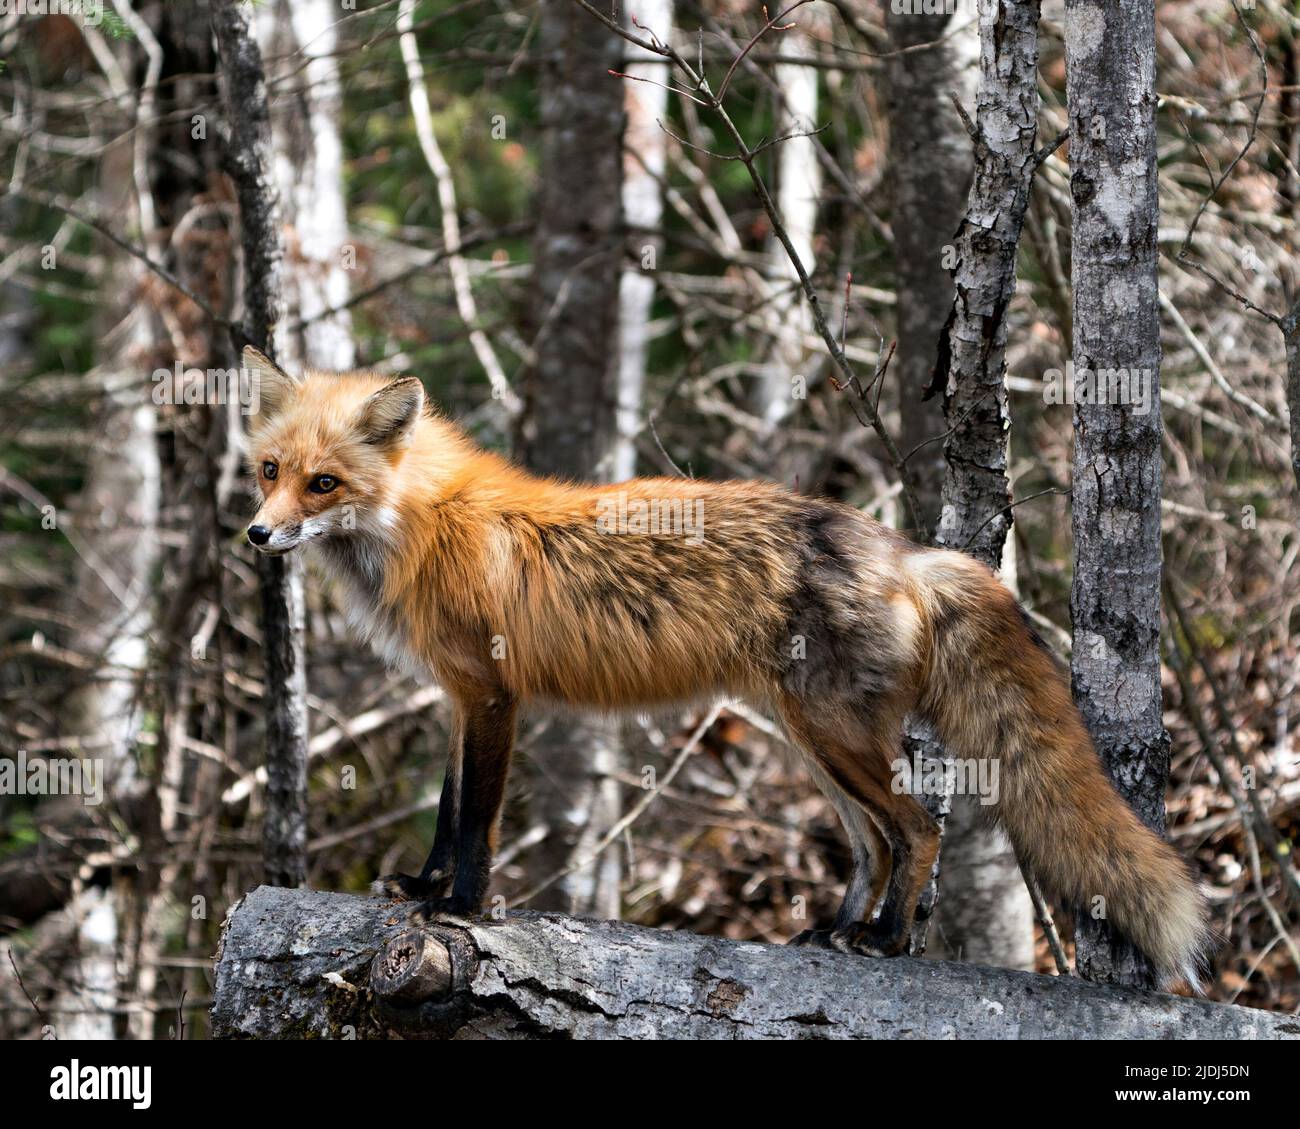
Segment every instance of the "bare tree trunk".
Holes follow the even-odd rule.
[[[1073,359],[1075,382],[1073,495],[1074,571],[1071,598],[1074,637],[1072,667],[1074,694],[1102,759],[1124,797],[1148,826],[1164,833],[1164,794],[1168,772],[1168,737],[1163,726],[1159,660],[1161,559],[1160,526],[1161,475],[1160,350],[1158,292],[1155,40],[1154,1],[1067,0],[1066,45],[1073,214]],[[1076,927],[1078,968],[1088,978],[1133,984],[1150,983],[1150,972],[1132,949],[1109,932],[1102,901],[1082,906]],[[1084,396],[1087,373],[1097,376],[1097,396]]]
[[[78,621],[81,646],[104,666],[106,672],[78,687],[67,702],[68,728],[98,758],[104,792],[132,824],[147,796],[136,772],[135,743],[145,718],[142,692],[154,623],[153,582],[159,556],[158,522],[162,480],[150,386],[142,378],[161,329],[148,305],[140,301],[145,268],[114,248],[107,251],[97,364],[89,376],[98,398],[97,442],[89,454],[84,490],[70,519],[92,556],[79,557],[72,614]],[[74,929],[75,958],[62,970],[68,987],[55,1001],[56,1029],[60,1038],[112,1039],[116,1032],[115,1007],[140,989],[140,924],[147,899],[147,878],[134,874],[117,876],[108,890],[86,889],[76,882],[67,910]],[[99,167],[98,206],[103,214],[130,217],[151,249],[156,243],[155,210],[148,194],[149,168],[136,168],[137,154],[130,143],[119,141],[107,146]],[[126,112],[141,95],[138,89],[123,90],[116,74],[111,80]]]
[[[948,94],[952,91],[967,108],[974,100],[980,40],[975,19],[965,7],[954,13],[929,14],[898,12],[891,0],[883,0],[892,51],[887,67],[889,139],[888,160],[892,191],[898,349],[894,364],[899,387],[900,447],[906,453],[946,431],[941,402],[925,396],[936,361],[938,344],[953,297],[952,255],[972,173],[971,140]],[[919,448],[909,461],[925,526],[917,536],[930,537],[938,521],[945,468],[942,442],[936,441]],[[924,50],[904,50],[922,43],[936,44]]]
[[[655,290],[654,274],[663,245],[657,234],[663,211],[662,179],[666,165],[667,135],[658,123],[666,114],[670,65],[659,57],[629,44],[626,73],[641,81],[625,82],[624,101],[627,118],[624,141],[622,208],[632,243],[632,261],[623,268],[619,284],[619,362],[617,388],[617,439],[611,480],[623,481],[636,475],[636,437],[641,427],[641,411],[649,345],[648,328]],[[672,42],[673,0],[650,0],[640,6],[637,21],[665,42]]]
[[[120,947],[120,901],[115,892],[91,887],[78,892],[69,902],[65,911],[71,921],[76,957],[61,969],[67,987],[58,993],[51,1007],[50,1015],[57,1039],[107,1041],[115,1038],[115,1012],[126,995],[122,990],[125,984],[118,958]]]
[[[103,402],[96,427],[102,441],[91,451],[84,490],[73,519],[94,556],[93,568],[84,558],[78,564],[77,607],[86,651],[98,657],[113,674],[91,680],[69,700],[70,730],[86,740],[88,748],[102,748],[114,790],[130,788],[134,763],[131,754],[142,721],[141,684],[148,658],[153,572],[159,558],[158,511],[161,498],[161,470],[155,438],[155,410],[139,371],[154,347],[156,327],[148,309],[138,302],[142,267],[118,257],[103,290],[127,300],[113,309],[116,324],[104,332],[102,353],[94,373]],[[111,191],[105,191],[105,214],[122,214],[130,205]],[[130,178],[109,178],[118,186],[130,185]],[[106,169],[117,167],[106,157]]]
[[[348,228],[343,190],[343,159],[340,126],[341,102],[336,47],[339,6],[331,0],[275,0],[258,9],[258,39],[277,93],[271,114],[275,177],[290,251],[281,273],[284,305],[298,331],[280,334],[281,364],[345,372],[356,365],[350,315],[347,310],[321,316],[345,303],[350,290],[345,262]]]
[[[609,481],[613,477],[616,445],[616,369],[619,352],[617,309],[622,252],[621,201],[623,85],[607,73],[621,67],[621,41],[569,0],[542,0],[539,39],[543,136],[535,249],[535,354],[527,379],[520,451],[531,468],[539,472]],[[606,719],[577,721],[554,719],[532,748],[532,817],[550,833],[526,858],[530,886],[584,858],[619,816],[619,788],[613,776],[620,762],[618,725]],[[561,878],[532,900],[534,906],[617,917],[619,908],[620,854],[614,848]],[[614,14],[611,0],[603,0],[601,10]]]
[[[606,73],[620,65],[622,41],[568,0],[543,0],[539,43],[543,63],[540,90],[543,138],[536,211],[538,228],[535,243],[535,358],[527,377],[521,452],[530,466],[543,473],[609,476],[608,461],[615,433],[612,373],[617,353],[617,297],[621,258],[621,148],[623,104],[622,84]]]
[[[784,61],[775,66],[775,81],[780,93],[773,135],[786,138],[777,147],[776,206],[792,245],[808,272],[816,266],[815,230],[822,192],[822,171],[811,132],[817,129],[819,72],[814,66]],[[806,304],[794,265],[781,242],[773,234],[768,241],[770,272],[766,318],[772,329],[773,339],[766,372],[758,387],[756,412],[771,435],[793,411],[798,377],[807,382],[809,357],[804,343],[814,329],[811,312]],[[813,8],[802,9],[798,25],[781,35],[782,56],[813,61],[816,45],[806,29],[818,26]]]
[[[947,464],[935,544],[967,552],[997,570],[1013,519],[1007,466],[1009,418],[1005,374],[1007,311],[1015,289],[1016,256],[1034,172],[1038,106],[1037,77],[1039,0],[1001,0],[981,17],[981,77],[976,114],[975,169],[967,210],[956,235],[955,295],[939,343],[932,388],[942,390],[946,427],[951,433],[942,445]]]
[[[233,0],[214,0],[213,21],[219,51],[228,130],[227,165],[238,196],[243,257],[244,335],[248,342],[273,357],[275,330],[284,310],[279,273],[283,252],[278,195],[274,180],[270,118],[260,50],[250,31],[248,17]],[[307,732],[303,577],[301,560],[294,556],[258,558],[265,670],[266,747],[268,775],[263,841],[264,873],[269,884],[295,886],[305,882],[307,829],[306,804],[307,771],[306,744]]]
[[[906,449],[951,430],[945,443],[932,443],[918,452],[922,505],[935,521],[935,543],[967,552],[998,569],[1010,518],[989,520],[1009,503],[1005,374],[1006,310],[1015,285],[1016,251],[1032,177],[1037,118],[1037,2],[1004,1],[981,9],[979,28],[955,36],[952,56],[942,47],[895,57],[889,66],[892,82],[891,156],[897,176],[895,222],[903,424]],[[956,796],[945,815],[940,887],[934,918],[934,944],[939,954],[1008,967],[1033,968],[1033,908],[1009,843],[979,816],[970,797]],[[964,59],[963,43],[979,50],[979,83],[975,99],[979,138],[973,141],[945,95],[959,76],[944,73]],[[889,22],[899,47],[939,39],[973,14],[965,9],[950,17],[897,15],[890,8]],[[942,402],[921,397],[930,381],[945,392]],[[943,468],[936,484],[931,463],[938,457]],[[933,222],[941,206],[944,222]]]

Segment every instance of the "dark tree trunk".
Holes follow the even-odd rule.
[[[274,332],[284,313],[279,274],[283,253],[278,194],[274,180],[271,130],[261,53],[251,33],[248,16],[234,0],[217,0],[213,8],[213,25],[218,45],[227,121],[227,169],[237,191],[243,256],[244,338],[267,355],[274,356]],[[295,555],[277,558],[258,556],[258,574],[261,597],[265,687],[267,783],[263,841],[264,871],[268,884],[300,886],[306,878],[306,844],[307,732],[302,561]]]
[[[953,294],[952,263],[944,249],[953,247],[972,173],[971,141],[948,94],[952,91],[967,105],[974,88],[976,35],[972,29],[944,41],[954,27],[968,22],[968,13],[909,14],[896,12],[890,0],[884,0],[885,20],[894,52],[923,43],[941,41],[931,49],[894,54],[888,61],[889,165],[892,191],[898,350],[894,363],[899,385],[900,447],[906,453],[943,434],[945,426],[940,400],[924,397],[936,362],[937,347]],[[916,495],[923,512],[924,528],[916,532],[920,538],[930,537],[937,523],[945,471],[942,442],[934,441],[920,447],[909,461]]]
[[[622,41],[569,0],[542,0],[538,48],[546,63],[541,70],[542,144],[534,266],[535,354],[527,379],[519,452],[534,471],[589,480],[611,480],[615,473],[617,380],[619,347],[617,309],[622,253],[621,212],[623,85],[607,72],[621,67]],[[582,859],[619,816],[619,788],[612,776],[620,759],[617,724],[610,721],[553,719],[531,749],[537,766],[530,777],[532,819],[549,830],[546,838],[526,857],[530,887]],[[618,916],[619,855],[614,846],[597,861],[574,870],[531,899],[534,907]],[[611,15],[618,14],[609,0],[596,5]]]
[[[913,531],[918,540],[930,540],[938,520],[944,471],[943,446],[937,439],[944,430],[941,401],[924,395],[932,377],[940,335],[953,294],[950,254],[972,168],[970,140],[948,92],[967,102],[973,89],[975,32],[944,39],[969,20],[965,14],[896,12],[890,0],[883,0],[885,22],[894,52],[887,63],[890,186],[892,190],[898,353],[895,364],[899,397],[900,448],[908,454],[921,526]],[[921,895],[912,937],[912,952],[926,952],[941,866],[962,867],[962,860],[946,854],[935,861],[931,879]],[[935,760],[943,758],[942,746],[912,718],[905,734],[907,756]],[[922,798],[945,834],[951,798],[933,794]],[[911,52],[905,49],[937,41],[936,46]]]
[[[542,0],[538,52],[547,61],[541,69],[542,148],[536,207],[538,225],[534,251],[535,357],[527,375],[526,406],[520,452],[533,470],[560,475],[609,476],[606,464],[614,442],[617,297],[622,254],[621,199],[623,84],[607,73],[621,65],[622,41],[569,0]],[[615,7],[607,0],[596,6],[613,16]]]
[[[1012,521],[1008,467],[1008,417],[1005,372],[1008,308],[1015,289],[1016,256],[1034,172],[1038,114],[1037,63],[1038,0],[1003,0],[982,21],[981,79],[977,105],[974,178],[967,210],[956,236],[955,294],[939,346],[933,386],[943,392],[944,415],[951,433],[943,445],[947,464],[936,544],[964,551],[997,570]]]
[[[1154,2],[1067,0],[1066,27],[1073,234],[1073,361],[1075,372],[1073,519],[1075,562],[1072,589],[1074,695],[1102,759],[1125,798],[1148,826],[1163,834],[1169,741],[1163,726],[1159,660],[1161,551],[1160,539],[1161,423],[1159,400],[1158,229]],[[1132,949],[1111,935],[1099,900],[1077,913],[1077,965],[1088,978],[1132,984],[1149,983],[1150,972]],[[1116,370],[1127,370],[1128,388],[1117,382],[1096,398],[1107,402],[1082,403],[1085,374],[1096,373],[1099,390]],[[1144,412],[1140,394],[1143,388],[1150,396]]]

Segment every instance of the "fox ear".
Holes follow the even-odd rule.
[[[250,345],[242,350],[243,365],[252,376],[256,390],[259,416],[267,418],[278,413],[300,388],[301,382],[280,368],[262,353]]]
[[[408,442],[414,426],[424,407],[425,397],[423,386],[417,378],[407,377],[392,382],[369,397],[363,404],[359,427],[366,441],[378,445],[394,445]]]

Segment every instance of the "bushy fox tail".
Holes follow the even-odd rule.
[[[933,552],[920,555],[916,571],[931,630],[921,709],[935,727],[946,749],[959,758],[999,757],[999,798],[993,810],[1021,859],[1046,890],[1072,906],[1103,906],[1106,918],[1149,958],[1165,986],[1183,977],[1197,991],[1209,941],[1207,906],[1181,857],[1136,817],[1107,777],[1071,695],[1064,673],[1032,628],[1011,593],[982,566],[958,554]]]

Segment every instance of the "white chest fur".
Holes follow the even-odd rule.
[[[352,630],[392,667],[410,675],[426,674],[424,665],[411,653],[406,635],[394,610],[384,605],[383,596],[389,541],[386,528],[373,532],[360,529],[340,533],[319,542],[321,564],[340,589],[340,602]]]

